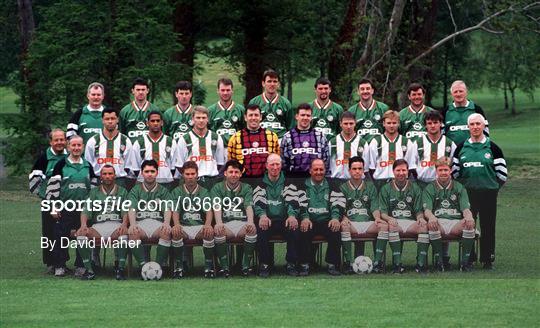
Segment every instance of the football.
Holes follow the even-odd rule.
[[[160,280],[162,276],[162,269],[160,265],[156,262],[148,262],[143,265],[143,266],[141,270],[141,276],[143,280]]]
[[[366,274],[371,272],[373,268],[373,264],[371,259],[369,257],[363,256],[358,256],[354,261],[352,265],[352,267],[355,273],[360,274]]]

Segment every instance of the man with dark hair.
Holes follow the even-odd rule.
[[[424,123],[424,118],[425,114],[433,109],[424,104],[425,90],[421,84],[417,83],[411,83],[408,88],[407,93],[410,105],[402,109],[399,114],[400,118],[400,133],[409,139],[416,138],[426,134]]]
[[[277,134],[278,138],[282,138],[288,129],[293,126],[293,113],[291,107],[291,103],[284,97],[279,95],[278,90],[280,85],[278,73],[273,70],[268,70],[263,73],[262,81],[263,93],[260,95],[255,97],[249,101],[250,105],[254,104],[258,105],[261,111],[261,126]]]
[[[148,133],[138,137],[134,143],[128,168],[136,175],[141,183],[144,180],[140,172],[141,165],[144,160],[154,159],[159,165],[157,179],[158,183],[162,184],[168,188],[172,187],[175,169],[175,162],[177,146],[176,141],[171,137],[166,135],[162,132],[163,122],[163,114],[159,111],[153,111],[148,114],[147,119]]]
[[[210,129],[222,137],[225,145],[227,145],[229,140],[237,131],[242,129],[245,125],[244,118],[245,109],[242,105],[234,102],[232,98],[233,94],[233,83],[231,79],[227,78],[222,78],[218,80],[217,87],[217,91],[219,98],[218,102],[208,107],[210,115],[209,119]]]
[[[192,119],[192,106],[191,102],[192,94],[192,84],[187,81],[179,81],[175,86],[174,94],[176,98],[176,105],[166,110],[164,114],[164,133],[169,136],[176,140],[192,129],[193,124]]]
[[[113,108],[107,108],[102,111],[103,128],[100,133],[95,135],[89,139],[86,145],[84,156],[87,161],[91,164],[96,175],[100,176],[101,169],[104,165],[109,164],[115,167],[117,183],[125,188],[129,184],[127,180],[129,176],[128,162],[130,158],[132,149],[132,144],[128,137],[118,131],[118,114]]]
[[[328,143],[322,132],[318,131],[311,127],[311,118],[312,110],[309,104],[303,103],[297,107],[295,119],[297,123],[296,127],[287,132],[281,141],[281,154],[283,161],[284,171],[287,176],[292,177],[307,177],[310,166],[312,161],[317,158],[322,159],[325,164],[325,168],[329,166],[328,157]]]
[[[144,135],[149,131],[146,123],[148,114],[153,111],[159,111],[158,107],[150,103],[147,98],[150,91],[148,83],[145,79],[138,77],[132,82],[131,92],[133,96],[133,100],[121,109],[120,114],[119,129],[121,133],[127,135],[133,144],[138,137]]]
[[[217,206],[213,206],[215,220],[214,233],[215,244],[217,255],[221,268],[219,275],[226,277],[230,275],[228,262],[227,246],[226,241],[237,238],[244,239],[244,252],[242,262],[242,276],[249,276],[252,272],[251,264],[257,240],[257,231],[254,223],[253,192],[252,188],[247,184],[240,181],[243,168],[241,163],[236,160],[230,160],[225,164],[224,171],[225,180],[212,187],[211,196],[215,205],[214,199],[218,200]]]
[[[312,109],[312,126],[317,130],[323,133],[327,140],[328,140],[337,135],[340,129],[339,123],[339,119],[343,110],[342,106],[330,100],[330,96],[332,89],[330,80],[321,76],[316,81],[314,86],[315,90],[316,98],[310,105]]]
[[[328,243],[325,260],[327,264],[327,270],[330,275],[340,275],[339,266],[340,262],[340,217],[345,205],[344,198],[338,187],[329,183],[325,177],[325,163],[320,159],[314,159],[311,164],[310,171],[310,177],[306,179],[303,189],[307,198],[307,206],[301,210],[300,221],[300,268],[299,275],[304,276],[309,275],[309,264],[312,259],[312,241],[314,236],[318,234],[324,235]]]
[[[422,191],[416,184],[408,179],[408,163],[403,159],[394,160],[392,167],[393,171],[393,179],[382,187],[379,194],[379,205],[382,219],[388,224],[389,230],[388,240],[392,251],[394,267],[393,272],[400,274],[404,272],[401,260],[402,247],[400,237],[417,237],[417,260],[416,271],[420,273],[427,273],[427,254],[430,242],[427,228],[427,224],[424,218],[422,204]]]
[[[183,177],[183,183],[171,192],[171,198],[173,202],[181,205],[174,209],[172,213],[173,224],[172,231],[172,247],[174,252],[175,266],[173,273],[173,277],[178,279],[184,277],[183,255],[184,251],[184,239],[191,240],[202,240],[205,267],[203,275],[207,278],[213,278],[215,275],[213,259],[214,253],[214,231],[212,227],[212,200],[208,191],[198,183],[198,167],[196,163],[192,161],[186,161],[181,168],[181,172]]]
[[[74,113],[71,118],[67,126],[66,136],[68,139],[75,135],[80,135],[83,139],[83,144],[86,144],[89,139],[95,134],[100,133],[101,128],[103,127],[102,122],[102,117],[101,113],[104,109],[103,102],[105,94],[104,86],[100,83],[94,82],[87,87],[87,94],[88,104]]]
[[[52,174],[54,168],[57,162],[65,158],[67,153],[66,149],[66,139],[64,131],[60,129],[53,129],[49,134],[49,146],[46,150],[37,160],[32,168],[32,171],[29,175],[29,189],[31,193],[38,195],[41,199],[45,199],[45,193],[48,181]],[[50,240],[54,240],[54,220],[48,211],[41,211],[42,231],[42,236]],[[42,256],[43,262],[47,267],[47,273],[54,274],[55,269],[52,254],[47,248],[42,248]]]
[[[255,104],[248,105],[245,115],[246,127],[239,131],[229,140],[228,147],[228,160],[238,160],[245,168],[244,176],[250,178],[262,177],[264,173],[266,160],[269,154],[274,153],[279,154],[280,150],[278,140],[278,136],[273,132],[267,129],[261,127],[261,112],[259,106]]]
[[[136,185],[129,193],[130,206],[128,214],[130,224],[128,232],[130,240],[138,241],[138,246],[132,248],[132,253],[141,268],[145,262],[144,249],[139,241],[158,240],[156,258],[156,262],[164,267],[171,245],[171,225],[172,203],[169,193],[166,188],[156,182],[156,178],[158,173],[159,165],[154,159],[142,161],[141,169],[141,173],[143,177],[143,182]]]
[[[356,123],[354,115],[350,111],[346,111],[341,114],[339,121],[341,129],[340,133],[331,139],[329,141],[329,147],[330,177],[345,180],[350,179],[349,168],[349,159],[356,156],[359,156],[363,158],[364,163],[363,167],[367,171],[369,167],[368,161],[369,159],[368,144],[364,138],[363,138],[355,132],[355,125]]]
[[[300,202],[306,202],[305,195],[297,187],[297,186],[286,178],[281,170],[282,165],[280,156],[276,154],[269,154],[266,165],[267,170],[264,176],[259,183],[254,189],[253,194],[253,198],[256,218],[259,218],[257,228],[259,263],[260,261],[259,272],[260,277],[268,277],[270,273],[271,267],[274,262],[272,250],[269,241],[271,236],[279,235],[284,237],[287,242],[286,263],[286,270],[289,275],[293,276],[297,275],[296,267],[298,260],[298,216],[300,208]]]
[[[347,109],[355,115],[357,124],[356,125],[358,134],[364,137],[369,142],[373,136],[383,134],[382,118],[384,113],[389,109],[388,105],[375,100],[373,96],[375,90],[372,81],[368,79],[363,79],[358,83],[358,87],[357,91],[360,98],[359,102]]]

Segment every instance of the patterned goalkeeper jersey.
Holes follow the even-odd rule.
[[[323,160],[327,169],[329,168],[328,157],[328,142],[323,133],[312,128],[307,130],[298,130],[297,128],[293,128],[292,130],[286,133],[281,143],[281,150],[283,161],[283,169],[286,174],[290,176],[308,176],[309,169],[312,161],[317,158]]]
[[[245,166],[243,175],[247,177],[262,177],[265,171],[265,165],[268,155],[272,153],[280,154],[278,139],[277,135],[272,131],[262,128],[253,131],[246,128],[239,131],[229,140],[228,149],[228,160],[236,159]]]

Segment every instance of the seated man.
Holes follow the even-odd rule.
[[[374,272],[382,272],[383,263],[382,259],[388,239],[388,224],[380,218],[380,214],[378,200],[378,194],[372,182],[363,179],[364,175],[364,160],[358,156],[354,156],[348,160],[348,165],[351,178],[340,186],[340,190],[344,196],[346,204],[345,210],[341,222],[341,236],[344,261],[344,269],[346,273],[353,273],[351,265],[353,258],[351,235],[362,237],[373,237],[377,236],[377,239],[374,262]]]
[[[170,226],[172,203],[170,200],[170,196],[166,188],[156,182],[159,167],[157,161],[153,160],[144,160],[141,166],[141,171],[144,181],[136,185],[129,193],[129,198],[131,205],[128,213],[130,225],[128,232],[130,240],[141,241],[154,241],[158,239],[156,262],[163,266],[165,264],[171,244],[171,224]],[[140,267],[146,262],[142,245],[138,241],[138,246],[131,249]]]
[[[398,159],[393,164],[393,171],[394,179],[382,187],[379,196],[379,202],[381,214],[381,218],[388,223],[389,229],[389,243],[392,250],[394,268],[393,272],[400,274],[405,272],[401,262],[401,244],[400,237],[417,237],[417,259],[416,272],[426,272],[426,267],[427,253],[429,246],[429,236],[427,232],[427,226],[423,215],[421,195],[421,189],[413,182],[408,179],[408,165],[406,161],[402,159]]]
[[[114,248],[115,254],[118,261],[118,265],[115,269],[116,280],[125,280],[124,272],[127,254],[128,228],[128,219],[127,212],[122,211],[118,204],[126,200],[128,194],[126,190],[115,183],[116,176],[114,166],[107,164],[101,168],[101,185],[97,188],[92,189],[89,194],[88,198],[92,204],[98,203],[103,208],[100,210],[92,210],[98,208],[93,206],[84,210],[81,215],[81,225],[77,233],[78,246],[86,271],[81,278],[84,280],[91,280],[95,278],[95,274],[92,267],[91,258],[91,249],[88,245],[88,238],[95,239],[98,244],[100,239],[117,240],[121,242]]]
[[[215,219],[215,223],[214,232],[217,256],[221,267],[219,274],[225,277],[230,276],[226,241],[237,238],[244,238],[244,252],[242,262],[242,275],[249,276],[252,272],[251,264],[257,240],[257,231],[254,223],[253,194],[252,188],[248,184],[240,182],[240,178],[244,167],[236,160],[229,160],[225,165],[224,180],[213,187],[211,193],[212,203]]]
[[[429,237],[432,245],[435,256],[435,264],[439,271],[444,271],[444,267],[441,260],[442,244],[441,237],[457,238],[461,237],[462,249],[460,270],[466,272],[471,271],[472,267],[469,263],[470,254],[473,247],[475,235],[475,222],[472,216],[468,195],[466,189],[459,182],[452,180],[451,173],[451,160],[447,157],[442,157],[435,163],[437,179],[424,189],[423,196],[423,204],[425,216],[428,220]]]
[[[208,191],[197,183],[198,179],[198,165],[193,161],[186,161],[181,169],[184,183],[171,191],[171,197],[173,201],[177,206],[172,213],[173,224],[172,231],[172,246],[174,251],[175,261],[175,268],[173,272],[173,278],[181,279],[184,273],[183,262],[183,251],[184,239],[197,240],[202,240],[205,265],[204,276],[207,278],[213,278],[214,274],[213,253],[214,255],[214,232],[212,226],[212,203]]]
[[[259,263],[260,261],[259,274],[262,277],[268,277],[270,273],[270,267],[273,262],[273,255],[269,241],[270,237],[274,235],[279,235],[284,237],[287,241],[286,266],[286,270],[289,275],[296,276],[297,274],[296,266],[298,261],[297,251],[298,235],[298,223],[297,219],[299,207],[298,205],[299,197],[299,191],[297,187],[285,178],[284,174],[281,170],[282,165],[280,156],[276,154],[270,154],[267,159],[266,167],[267,171],[255,189],[253,198],[255,211],[255,215],[259,218],[257,229]]]
[[[301,267],[298,275],[305,276],[309,274],[309,264],[312,259],[312,240],[315,235],[324,235],[328,243],[328,246],[325,259],[328,265],[327,270],[330,275],[340,275],[338,268],[340,262],[340,223],[339,219],[343,208],[345,207],[343,195],[325,179],[325,165],[323,159],[316,159],[311,162],[310,177],[305,180],[305,191],[308,202],[306,207],[301,210],[300,239],[300,257]]]

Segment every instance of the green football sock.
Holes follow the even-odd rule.
[[[88,247],[88,238],[83,236],[79,236],[78,238],[77,236],[77,241],[79,253],[82,259],[85,269],[91,272],[93,272],[91,261],[92,248]]]
[[[349,232],[341,232],[341,237],[343,254],[344,260],[350,264],[352,261],[353,255],[352,250],[352,246],[351,233]]]
[[[184,246],[183,239],[179,239],[181,240],[172,240],[171,247],[172,245],[173,250],[173,254],[175,262],[175,269],[183,269]]]
[[[442,237],[440,231],[430,231],[429,233],[429,237],[431,245],[433,249],[434,257],[434,264],[441,264],[442,262],[442,246],[443,248]]]
[[[390,232],[389,235],[389,242],[392,253],[393,264],[396,265],[401,265],[401,243],[400,239],[399,234],[398,232]]]
[[[142,244],[138,244],[138,246],[132,248],[132,253],[135,259],[142,268],[142,264],[143,266],[145,262],[144,247]],[[139,240],[138,240],[138,242],[142,242]]]
[[[166,263],[168,256],[169,250],[171,243],[171,242],[160,238],[158,243],[156,257],[156,262],[162,266]]]
[[[422,267],[426,265],[428,249],[429,249],[429,235],[426,233],[420,233],[419,235],[418,233],[417,248],[417,264]]]
[[[122,235],[124,236],[119,236],[120,246],[117,250],[118,268],[120,270],[124,270],[126,263],[127,254],[128,248],[128,236],[126,235]]]
[[[228,245],[225,243],[226,239],[225,237],[215,237],[215,248],[218,259],[220,265],[223,270],[228,270],[229,268],[229,262],[227,249]]]
[[[244,252],[242,262],[242,268],[249,268],[252,261],[256,244],[257,239],[257,235],[251,236],[247,236],[246,234],[244,244]]]
[[[464,265],[468,264],[469,258],[470,258],[470,254],[474,245],[475,231],[476,230],[463,230],[462,235],[461,244],[462,242],[462,252],[461,256],[462,262],[461,264]]]
[[[379,231],[378,235],[375,248],[374,265],[381,263],[388,240],[390,234],[386,231]]]
[[[209,241],[205,240],[203,240],[203,251],[205,262],[205,269],[213,270],[214,264],[213,255],[214,257],[214,240]]]

